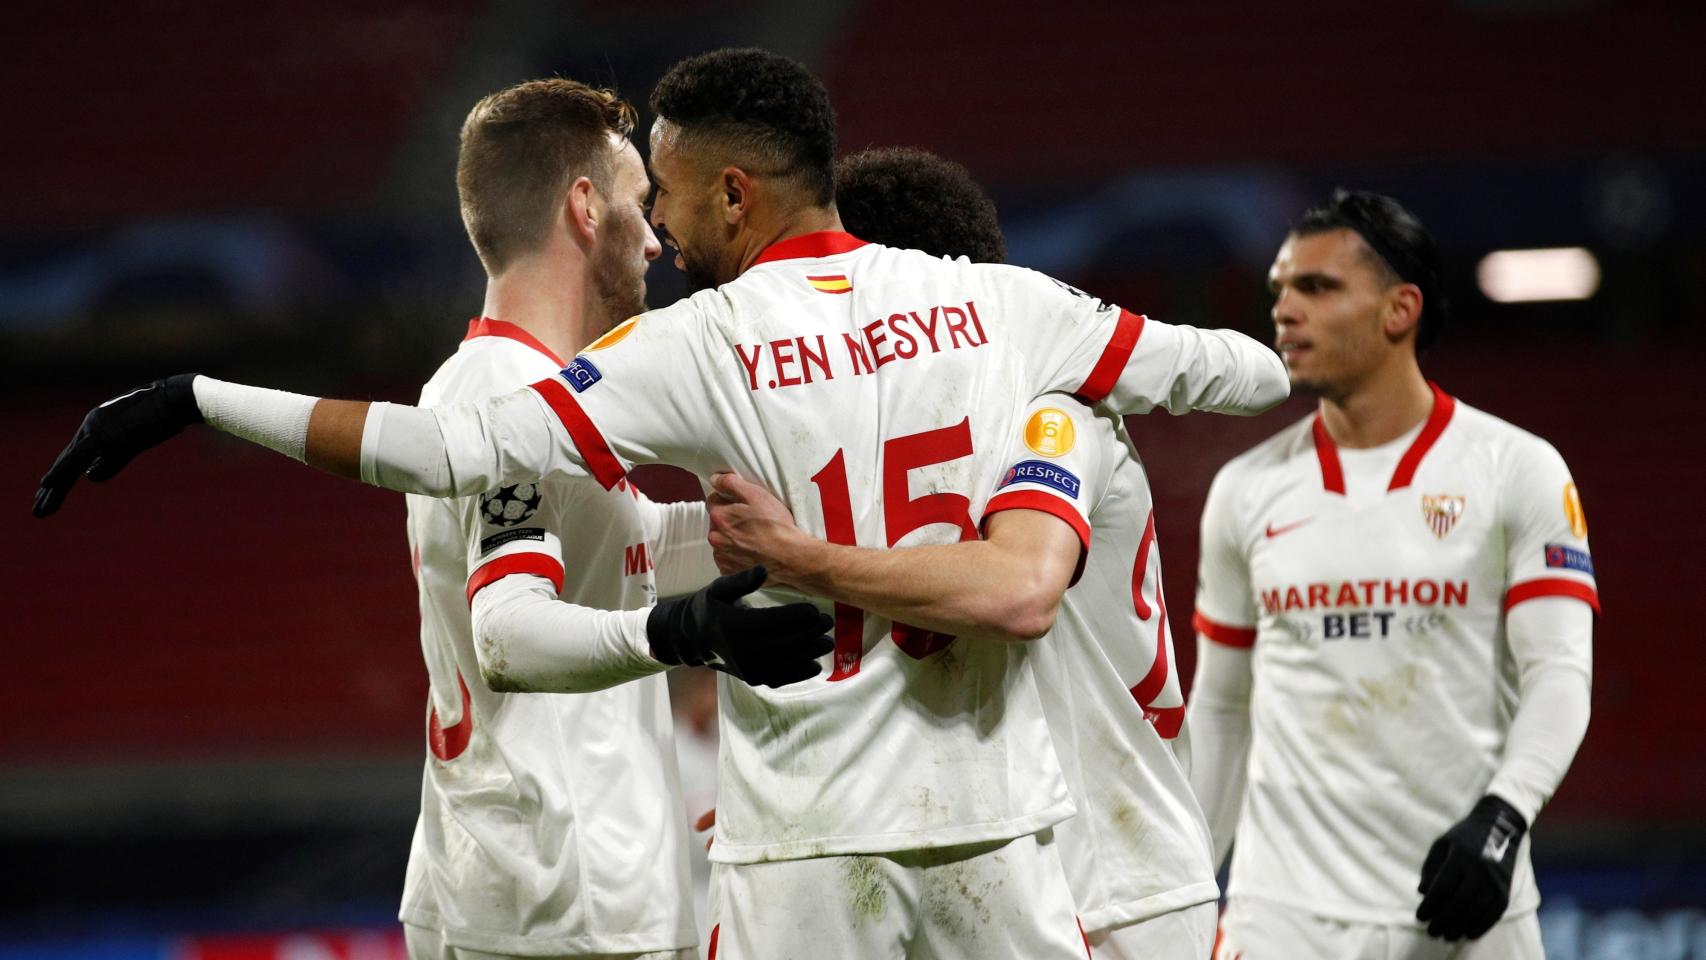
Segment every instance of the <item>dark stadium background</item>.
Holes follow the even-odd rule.
[[[842,149],[907,142],[963,161],[998,200],[1013,262],[1039,267],[1127,307],[1172,321],[1234,326],[1268,340],[1263,274],[1291,216],[1339,183],[1394,193],[1430,224],[1445,248],[1455,319],[1424,369],[1452,393],[1551,439],[1572,465],[1589,514],[1605,614],[1598,627],[1593,722],[1570,776],[1534,831],[1552,957],[1706,959],[1706,653],[1699,626],[1706,527],[1699,367],[1706,314],[1706,7],[1584,0],[1145,4],[746,0],[161,2],[39,5],[8,15],[0,77],[6,103],[0,201],[0,522],[6,674],[0,742],[0,957],[387,957],[400,949],[393,916],[418,799],[426,694],[399,497],[333,480],[205,431],[137,464],[109,489],[82,488],[51,523],[26,514],[37,478],[90,404],[151,377],[187,369],[309,392],[409,401],[481,304],[482,277],[459,229],[452,182],[456,127],[475,98],[520,79],[553,73],[619,85],[637,103],[671,61],[716,45],[760,44],[803,59],[824,77],[839,108]],[[1155,416],[1131,422],[1155,486],[1170,608],[1192,609],[1197,511],[1216,466],[1309,409],[1298,399],[1255,421]],[[1604,276],[1588,300],[1500,306],[1477,290],[1474,264],[1497,248],[1588,247]],[[657,306],[681,294],[675,270],[660,259],[650,278]],[[680,496],[695,488],[654,471],[652,488]],[[1187,677],[1194,644],[1176,634]]]

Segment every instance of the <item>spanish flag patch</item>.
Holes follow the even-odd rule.
[[[830,294],[843,294],[851,292],[852,286],[846,275],[826,275],[824,276],[807,276],[807,280],[817,291]]]

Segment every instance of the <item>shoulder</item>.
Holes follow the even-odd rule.
[[[1564,468],[1564,459],[1551,443],[1538,435],[1487,412],[1458,400],[1453,414],[1454,424],[1461,432],[1461,440],[1471,446],[1489,451],[1495,456],[1502,475],[1507,479],[1519,479],[1523,472],[1536,469],[1555,470]]]
[[[463,342],[455,353],[445,360],[422,390],[422,402],[427,404],[481,399],[509,392],[557,373],[558,368],[554,361],[527,345],[501,337],[481,337]]]
[[[1247,477],[1256,476],[1275,468],[1287,465],[1302,455],[1313,455],[1314,444],[1313,429],[1315,415],[1312,413],[1287,426],[1272,436],[1234,457],[1221,468],[1220,474],[1232,477]]]

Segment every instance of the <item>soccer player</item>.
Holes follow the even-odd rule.
[[[798,64],[759,50],[723,50],[682,61],[653,94],[654,221],[700,293],[613,329],[555,376],[497,400],[424,408],[313,399],[197,377],[171,381],[96,409],[45,480],[38,509],[51,513],[79,472],[106,479],[137,453],[198,418],[332,472],[409,492],[451,497],[545,476],[591,475],[610,488],[637,462],[672,462],[702,475],[734,470],[778,491],[811,531],[847,544],[903,545],[973,539],[1011,433],[1032,397],[1063,390],[1122,411],[1202,409],[1250,414],[1277,403],[1288,391],[1273,352],[1238,334],[1149,322],[1026,270],[949,261],[865,243],[843,232],[833,202],[833,114],[821,84]],[[1038,566],[1038,587],[985,614],[983,637],[952,638],[838,607],[831,673],[796,690],[774,691],[723,680],[720,692],[722,769],[713,908],[727,955],[1071,957],[1083,950],[1050,828],[1071,812],[1023,645],[988,641],[1046,633],[1052,611],[1039,602],[1071,578],[1071,561]],[[990,520],[989,542],[1036,543],[1073,537],[1052,516],[1011,510]],[[743,676],[761,664],[726,630],[712,629],[698,647],[706,661]],[[694,637],[705,603],[647,623],[674,627],[671,638]],[[605,666],[619,672],[648,653],[615,647]]]
[[[1417,355],[1437,338],[1444,318],[1436,246],[1422,224],[1392,198],[1341,190],[1297,221],[1269,271],[1276,339],[1294,386],[1319,396],[1318,412],[1228,463],[1217,475],[1205,506],[1196,617],[1200,653],[1189,715],[1195,756],[1192,777],[1222,855],[1237,830],[1221,956],[1247,959],[1382,956],[1524,958],[1542,956],[1527,829],[1563,776],[1588,723],[1592,624],[1598,605],[1581,502],[1563,460],[1547,442],[1455,399],[1422,376]]]
[[[1037,510],[1063,524],[1068,561],[1083,564],[1076,583],[1065,592],[1052,630],[1034,643],[1032,658],[1051,735],[1078,814],[1056,825],[1055,834],[1088,941],[1097,959],[1204,960],[1213,944],[1218,894],[1208,832],[1186,776],[1168,743],[1181,734],[1184,704],[1173,662],[1150,492],[1143,467],[1119,418],[1095,414],[1071,397],[1055,394],[1035,400],[1014,436],[1004,483],[984,508],[984,523],[1007,510]],[[897,246],[980,262],[999,261],[1003,247],[992,203],[960,165],[915,148],[884,148],[862,152],[837,163],[837,204],[849,229]],[[900,592],[905,581],[928,575],[931,563],[954,566],[967,545],[894,551],[880,567],[862,563],[858,548],[837,546],[800,534],[782,504],[761,488],[728,474],[713,478],[712,537],[721,561],[735,569],[763,561],[774,579],[841,601],[868,598],[869,612],[886,614],[881,597]],[[1021,586],[1038,548],[1024,545],[1001,566],[984,564],[963,578],[961,604],[990,605]],[[972,629],[970,623],[946,622],[943,627]]]
[[[684,566],[706,523],[700,504],[655,505],[624,484],[609,492],[587,479],[553,479],[450,500],[408,496],[408,532],[421,596],[422,644],[430,679],[429,750],[401,914],[411,957],[420,960],[461,955],[693,957],[696,943],[685,832],[664,677],[650,672],[629,683],[571,696],[519,691],[585,689],[560,651],[615,630],[641,631],[665,571]],[[457,183],[465,225],[489,277],[482,317],[422,391],[423,404],[492,397],[549,375],[589,342],[644,307],[644,269],[661,249],[643,213],[650,185],[630,136],[634,109],[611,93],[561,78],[523,83],[484,98],[462,127]]]

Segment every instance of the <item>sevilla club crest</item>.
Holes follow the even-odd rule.
[[[1454,527],[1465,509],[1465,497],[1454,495],[1431,495],[1423,494],[1422,499],[1422,510],[1423,518],[1437,538],[1443,539]]]

